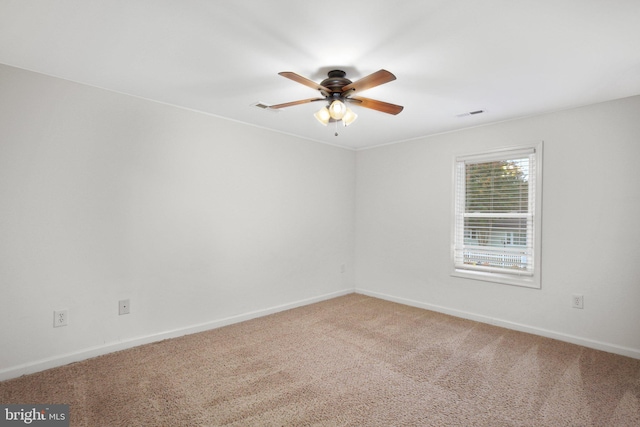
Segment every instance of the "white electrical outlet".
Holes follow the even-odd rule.
[[[572,296],[572,307],[574,308],[583,309],[584,307],[584,295],[575,294],[573,295]]]
[[[131,313],[130,312],[130,303],[129,299],[125,299],[127,300],[120,300],[119,303],[119,315],[123,315]]]
[[[68,311],[69,310],[66,309],[62,310],[54,311],[54,327],[58,327],[67,326],[68,322]]]

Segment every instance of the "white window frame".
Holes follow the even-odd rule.
[[[540,289],[541,287],[542,208],[542,179],[543,141],[538,143],[489,150],[479,153],[459,155],[454,157],[453,178],[453,208],[451,261],[452,269],[451,276]],[[533,168],[530,164],[529,196],[531,221],[527,229],[527,241],[532,243],[532,268],[525,272],[512,272],[505,269],[497,269],[493,271],[466,265],[460,260],[464,245],[464,210],[466,190],[465,185],[464,165],[468,163],[478,163],[514,159],[524,154],[532,157]]]

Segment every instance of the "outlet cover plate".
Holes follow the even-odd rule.
[[[572,296],[572,306],[573,308],[582,309],[584,308],[584,295],[575,294],[573,295]]]
[[[68,322],[68,311],[69,310],[65,309],[64,310],[60,310],[54,311],[54,327],[58,327],[67,326]]]
[[[119,303],[119,315],[123,315],[131,313],[130,312],[130,303],[129,299],[124,299],[126,300],[120,300]]]

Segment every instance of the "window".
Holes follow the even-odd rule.
[[[541,232],[542,142],[534,146],[517,147],[484,153],[457,157],[455,161],[455,214],[453,236],[453,275],[508,284],[540,288],[540,244]]]

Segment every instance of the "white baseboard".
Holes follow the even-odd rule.
[[[84,349],[74,352],[0,370],[0,382],[5,380],[61,366],[118,351],[142,345],[218,328],[237,323],[318,302],[353,293],[354,289],[350,288],[335,292],[276,306],[229,317],[191,326],[108,344]]]
[[[600,350],[633,358],[640,359],[640,350],[616,345],[563,333],[535,327],[472,313],[440,306],[409,299],[397,297],[377,292],[360,289],[356,289],[356,293],[415,307],[476,321],[523,332],[571,343],[594,349]]]

